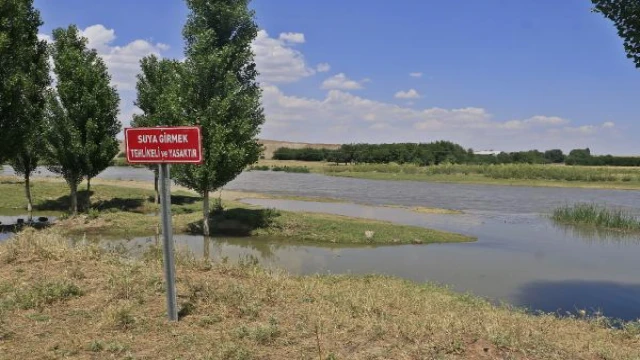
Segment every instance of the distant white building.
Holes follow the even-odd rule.
[[[474,154],[479,155],[497,155],[501,153],[501,151],[489,150],[483,150],[479,151],[474,151]]]

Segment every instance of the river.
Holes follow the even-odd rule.
[[[305,245],[260,239],[227,239],[205,240],[201,237],[177,236],[175,241],[197,253],[218,258],[225,256],[233,259],[243,255],[254,255],[265,265],[280,267],[299,274],[324,273],[378,273],[398,276],[417,281],[431,281],[449,285],[454,289],[538,310],[565,313],[584,309],[590,313],[601,311],[608,316],[629,320],[640,318],[640,281],[637,275],[640,256],[640,240],[634,236],[623,236],[617,233],[598,232],[557,226],[544,216],[557,206],[583,201],[602,203],[640,214],[640,191],[446,184],[398,181],[380,181],[333,177],[314,174],[295,174],[256,171],[244,173],[224,188],[281,195],[294,195],[338,198],[354,203],[328,203],[265,199],[245,199],[248,203],[285,210],[321,212],[391,221],[396,223],[428,227],[471,235],[479,238],[476,243],[366,247]],[[109,179],[134,180],[152,180],[152,173],[142,168],[110,168],[98,177]],[[463,215],[440,215],[416,213],[403,209],[381,207],[376,205],[426,206],[462,210]],[[139,238],[130,243],[139,245],[154,241],[150,238]]]

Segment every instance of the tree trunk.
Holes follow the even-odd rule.
[[[77,201],[77,189],[78,185],[74,182],[74,183],[70,184],[70,188],[71,192],[70,195],[71,204],[70,211],[73,216],[76,216],[78,212]]]
[[[155,198],[154,202],[155,204],[159,204],[159,170],[157,166],[154,170],[154,182]]]
[[[86,205],[86,210],[88,211],[91,207],[91,185],[91,177],[88,177],[87,180],[87,186]]]
[[[210,192],[206,191],[203,194],[203,235],[207,237],[210,236],[209,219],[210,210],[209,205],[209,193]]]
[[[32,222],[32,211],[33,213],[32,198],[30,188],[30,178],[29,174],[25,174],[25,193],[27,200],[27,202],[28,222]]]

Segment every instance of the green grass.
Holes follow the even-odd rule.
[[[234,265],[176,254],[185,261],[176,261],[178,302],[181,309],[190,308],[178,322],[167,324],[165,294],[162,286],[163,270],[161,258],[132,259],[125,254],[113,253],[92,244],[69,247],[65,237],[52,230],[38,231],[28,230],[0,246],[0,299],[10,296],[16,283],[29,292],[33,284],[64,283],[70,263],[87,275],[73,282],[85,295],[59,298],[55,301],[42,301],[36,318],[32,309],[12,305],[0,313],[0,357],[10,359],[73,358],[186,359],[281,359],[294,358],[317,359],[527,359],[546,360],[569,359],[602,359],[631,360],[640,358],[638,343],[640,332],[637,322],[622,323],[617,329],[604,317],[559,317],[554,314],[532,315],[522,309],[495,305],[488,301],[468,294],[457,294],[446,288],[432,284],[421,284],[380,275],[327,275],[297,276],[247,263]],[[122,296],[124,287],[131,287],[133,296]],[[113,283],[113,278],[133,280]]]
[[[640,219],[619,209],[611,209],[604,206],[591,203],[576,203],[578,204],[563,206],[555,209],[552,215],[552,220],[565,224],[571,224],[591,226],[605,229],[625,231],[626,232],[640,232]]]
[[[214,205],[217,199],[212,199],[212,212],[210,223],[213,235],[236,236],[263,236],[290,241],[319,242],[343,244],[418,244],[473,241],[474,238],[457,234],[412,226],[398,225],[386,222],[320,214],[310,214],[272,210],[250,206],[231,200],[222,200],[221,209],[215,212]],[[55,225],[68,235],[75,237],[87,236],[92,237],[129,238],[153,235],[160,229],[157,205],[152,202],[154,191],[147,189],[134,188],[126,182],[122,182],[130,187],[98,184],[92,185],[91,209],[78,217],[64,219]],[[172,194],[173,228],[175,233],[202,234],[202,198],[184,191],[177,191]],[[64,182],[37,180],[32,182],[35,210],[62,213],[69,207],[68,190]],[[22,182],[5,181],[0,184],[0,198],[4,198],[0,214],[23,204]]]
[[[8,309],[15,308],[26,310],[40,308],[58,302],[67,300],[71,298],[82,296],[83,292],[78,286],[65,280],[58,281],[41,281],[25,286],[13,288],[12,291],[6,291],[0,294],[0,308]]]
[[[328,175],[381,180],[401,180],[447,182],[513,185],[547,186],[598,187],[632,189],[640,188],[640,169],[636,168],[604,167],[589,167],[546,165],[512,164],[498,165],[443,165],[423,167],[409,164],[401,165],[393,164],[371,165],[325,166],[320,171]]]
[[[269,171],[293,173],[310,173],[312,170],[305,166],[290,166],[286,165],[282,166],[276,165],[271,166],[265,165],[255,165],[248,168],[249,171]]]

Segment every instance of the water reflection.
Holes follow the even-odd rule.
[[[638,233],[617,231],[589,226],[572,225],[566,224],[554,223],[555,227],[563,231],[566,236],[579,237],[586,243],[591,244],[605,243],[612,244],[618,244],[623,243],[640,245],[640,236]]]

